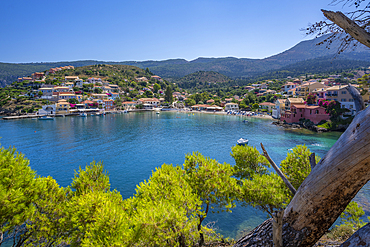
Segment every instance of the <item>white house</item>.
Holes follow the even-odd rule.
[[[89,83],[95,84],[98,83],[102,83],[102,82],[101,78],[88,78],[87,81]]]
[[[150,105],[154,107],[157,107],[159,105],[160,101],[156,98],[142,98],[137,101],[139,103],[137,104]]]
[[[272,111],[272,117],[275,118],[279,119],[281,116],[282,111],[285,110],[285,103],[286,99],[277,99],[275,102],[275,106]]]
[[[285,84],[280,88],[285,92],[288,93],[288,91],[294,88],[296,88],[296,84],[291,82],[289,82]]]
[[[40,108],[38,111],[38,115],[50,115],[55,114],[56,109],[56,105],[55,104],[51,105],[43,105],[41,110]]]
[[[228,110],[237,111],[239,110],[238,104],[234,103],[226,103],[225,106],[225,111],[230,111]]]

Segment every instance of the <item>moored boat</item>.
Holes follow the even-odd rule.
[[[241,138],[238,140],[237,141],[237,145],[247,145],[249,141],[247,140],[249,139]]]
[[[54,120],[54,117],[48,116],[43,116],[37,119],[41,120]]]

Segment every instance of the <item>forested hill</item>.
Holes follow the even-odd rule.
[[[270,74],[274,71],[280,71],[286,67],[293,66],[298,63],[296,67],[300,67],[299,73],[314,73],[314,71],[304,71],[303,61],[313,65],[319,58],[320,63],[333,64],[329,66],[334,71],[348,67],[348,64],[360,64],[364,67],[370,60],[370,49],[360,44],[355,51],[348,51],[336,56],[335,60],[334,58],[339,44],[332,44],[331,49],[326,49],[325,45],[317,46],[316,44],[320,42],[323,38],[317,39],[303,41],[291,48],[279,54],[263,59],[255,59],[228,57],[220,58],[200,58],[190,61],[182,59],[172,59],[160,61],[144,61],[140,62],[132,61],[112,62],[88,60],[82,61],[59,62],[51,63],[36,63],[18,64],[0,63],[0,83],[2,86],[9,84],[17,79],[17,77],[28,76],[35,72],[39,72],[47,70],[54,67],[58,67],[68,65],[72,65],[76,67],[99,64],[111,64],[132,65],[143,69],[148,68],[154,73],[164,78],[180,78],[192,73],[199,71],[214,71],[232,78],[254,78],[262,76],[266,73]],[[332,63],[334,61],[338,62]]]
[[[226,76],[216,72],[210,71],[197,71],[199,72],[192,73],[183,77],[182,78],[173,80],[172,82],[177,83],[180,88],[194,88],[199,86],[200,85],[217,83],[221,83],[230,82],[232,79]]]

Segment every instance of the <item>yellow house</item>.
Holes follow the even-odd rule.
[[[95,99],[99,99],[103,100],[108,99],[108,95],[104,93],[102,94],[92,94],[91,96]]]
[[[57,116],[59,114],[65,115],[63,114],[69,114],[70,105],[66,100],[62,99],[63,100],[59,100],[57,104],[56,102],[56,112]]]
[[[296,90],[299,92],[299,97],[305,98],[316,89],[324,88],[326,86],[318,82],[307,82],[303,84]]]

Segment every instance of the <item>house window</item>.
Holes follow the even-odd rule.
[[[353,99],[349,99],[349,102],[353,102],[355,100]]]
[[[342,94],[346,94],[346,91],[341,91]]]
[[[341,99],[341,102],[346,102],[346,99]]]
[[[315,114],[319,114],[319,110],[316,110]]]

